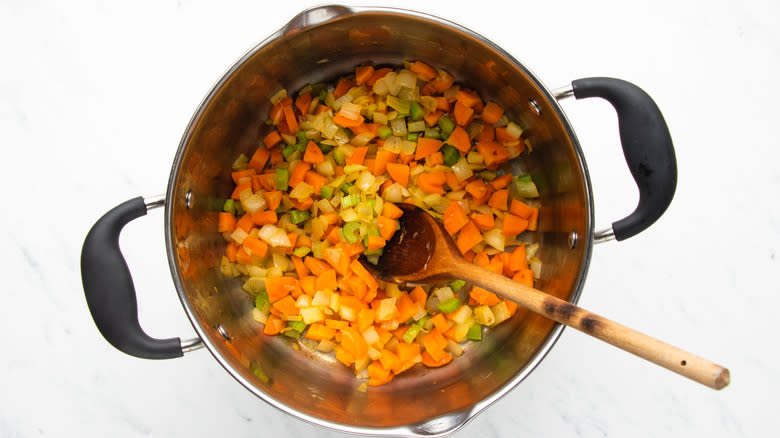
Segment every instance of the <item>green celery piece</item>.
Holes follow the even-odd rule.
[[[447,166],[452,166],[457,163],[461,156],[459,151],[454,147],[448,144],[444,144],[441,149],[443,157],[444,163]]]
[[[297,257],[301,258],[307,255],[311,252],[311,249],[307,247],[300,247],[293,250],[293,254]]]
[[[290,219],[292,223],[296,225],[309,219],[310,217],[310,212],[307,210],[303,210],[293,209],[290,213]]]
[[[260,310],[263,311],[267,311],[270,304],[269,299],[267,292],[263,289],[256,295],[255,300],[255,307]]]
[[[448,115],[444,115],[439,118],[438,124],[441,130],[441,135],[443,139],[447,139],[455,128],[455,123]]]
[[[333,150],[333,146],[325,144],[319,144],[318,146],[324,155],[326,155],[331,151]]]
[[[334,188],[331,186],[323,186],[321,189],[320,196],[325,199],[329,199],[333,197]]]
[[[313,241],[312,246],[312,255],[316,258],[321,259],[323,258],[322,249],[322,242],[318,241]]]
[[[347,195],[341,198],[341,207],[344,208],[348,208],[353,207],[359,203],[360,201],[360,194],[358,193],[352,193],[354,194]]]
[[[276,168],[275,178],[276,186],[277,190],[285,191],[288,190],[289,174],[289,170],[285,168]]]
[[[300,131],[296,133],[297,144],[298,143],[304,143],[304,145],[307,143],[306,134],[304,131]]]
[[[224,202],[222,210],[225,212],[231,213],[235,215],[236,213],[236,208],[235,203],[233,199],[228,199]]]
[[[456,311],[460,307],[461,303],[458,298],[453,297],[446,300],[438,304],[438,308],[441,312],[446,313],[450,313]]]
[[[418,137],[418,134],[416,133],[408,133],[407,136],[407,140],[410,141],[416,141]]]
[[[466,338],[473,341],[481,341],[482,339],[482,327],[479,323],[474,323],[469,329],[466,334]]]
[[[306,328],[306,324],[302,321],[289,321],[288,323],[288,327],[299,332],[303,332]]]
[[[259,366],[251,362],[250,367],[250,371],[264,383],[268,383],[270,381],[269,377],[265,374]]]
[[[465,284],[466,282],[462,280],[458,279],[452,281],[449,285],[451,289],[455,292],[459,291]]]
[[[297,151],[295,145],[289,145],[284,148],[281,151],[284,158],[287,159],[294,153]]]
[[[425,113],[424,110],[420,104],[415,101],[414,100],[411,104],[410,109],[410,116],[411,116],[413,120],[418,121],[423,119]]]
[[[337,164],[342,166],[345,165],[345,161],[346,157],[345,154],[342,149],[336,148],[333,153],[333,157]]]
[[[359,231],[360,227],[360,222],[356,221],[352,221],[354,222],[349,222],[344,225],[342,229],[342,233],[346,241],[351,244],[360,241]]]
[[[402,337],[403,341],[407,343],[407,344],[411,344],[415,339],[421,330],[420,326],[416,324],[411,324]]]
[[[385,139],[389,137],[392,133],[392,129],[386,125],[382,125],[384,126],[379,127],[377,132],[380,138]]]
[[[353,186],[355,184],[351,182],[344,182],[339,188],[346,196],[348,193],[349,188]]]
[[[510,187],[513,197],[530,198],[535,198],[539,196],[537,188],[530,175],[520,175],[514,177]]]
[[[434,128],[426,128],[424,132],[424,135],[426,138],[441,139],[441,136],[440,131]]]

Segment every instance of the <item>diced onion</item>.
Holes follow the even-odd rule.
[[[500,251],[504,251],[505,247],[505,237],[502,233],[502,230],[499,228],[495,228],[490,230],[483,235],[483,239],[487,244]]]
[[[464,158],[460,158],[452,167],[452,170],[455,175],[459,181],[464,181],[472,176],[473,174],[472,170],[469,168],[468,164]]]

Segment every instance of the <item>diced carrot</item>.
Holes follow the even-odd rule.
[[[398,161],[402,164],[406,164],[411,166],[411,162],[412,163],[414,159],[414,155],[413,153],[407,154],[402,152],[399,154]]]
[[[415,61],[409,66],[409,70],[417,75],[421,79],[424,81],[428,81],[432,80],[437,77],[437,72],[434,68],[427,64],[423,62],[419,61]]]
[[[458,232],[463,227],[468,224],[469,220],[465,212],[458,202],[452,201],[448,206],[443,215],[443,224],[446,230],[451,236]]]
[[[292,105],[283,106],[284,119],[289,129],[290,133],[294,135],[294,134],[298,132],[300,128],[295,114]]]
[[[271,172],[260,175],[254,176],[252,180],[257,179],[263,189],[267,191],[271,191],[275,190],[276,185],[275,184],[275,171],[271,171]]]
[[[333,328],[337,330],[340,330],[349,327],[349,321],[330,319],[326,319],[324,324],[328,327]]]
[[[508,198],[509,193],[507,189],[502,189],[494,192],[491,196],[488,202],[489,206],[502,211],[506,211],[507,209]]]
[[[488,192],[489,186],[485,184],[483,180],[476,177],[474,180],[470,182],[465,186],[465,190],[474,197],[475,200],[484,198]]]
[[[319,194],[322,187],[327,184],[328,180],[325,176],[323,176],[316,172],[312,171],[308,171],[304,178],[304,182],[305,182],[313,187],[316,194]]]
[[[375,310],[368,308],[362,308],[358,313],[357,323],[359,331],[363,332],[369,328],[374,322],[375,316]]]
[[[302,115],[308,114],[310,105],[312,101],[312,97],[311,93],[307,93],[298,96],[295,101],[295,106]]]
[[[295,315],[299,314],[299,310],[293,297],[288,295],[283,298],[275,302],[271,305],[278,310],[283,314],[291,315]]]
[[[355,82],[358,86],[363,84],[367,82],[373,75],[375,71],[374,67],[370,65],[365,66],[357,66],[355,74]]]
[[[380,386],[389,383],[393,379],[393,375],[390,370],[386,369],[379,361],[374,361],[368,365],[367,371],[369,378],[368,386]]]
[[[302,289],[307,295],[314,296],[317,290],[316,287],[316,277],[312,275],[307,275],[299,279],[299,283]]]
[[[250,236],[248,236],[244,239],[243,246],[253,253],[259,257],[263,257],[266,255],[268,248],[268,244],[265,242],[257,238]]]
[[[455,79],[453,75],[443,70],[439,69],[437,77],[433,80],[433,84],[435,89],[439,94],[450,88],[453,84]]]
[[[402,292],[398,299],[396,304],[397,308],[397,313],[393,318],[401,324],[402,324],[409,320],[416,314],[419,312],[419,308],[409,296],[409,294],[405,292]]]
[[[331,225],[338,223],[340,220],[340,216],[336,213],[331,213],[327,214],[320,214],[320,216],[319,216],[326,224]]]
[[[448,353],[444,352],[444,349],[447,345],[447,341],[442,334],[437,328],[433,328],[432,330],[421,338],[422,345],[427,353],[430,354],[433,359],[437,361],[442,360]]]
[[[236,260],[236,256],[238,248],[238,245],[234,242],[230,242],[226,247],[226,256],[229,262],[235,262]]]
[[[491,101],[486,104],[481,114],[481,117],[484,122],[492,125],[498,122],[504,113],[504,109],[502,107]]]
[[[371,235],[367,237],[367,245],[366,249],[370,251],[382,248],[386,246],[387,241],[380,236]]]
[[[450,326],[449,322],[443,313],[439,313],[432,317],[431,321],[438,330],[443,333],[447,331]]]
[[[425,137],[421,137],[417,139],[417,145],[415,153],[415,160],[420,160],[438,151],[442,146],[442,141],[437,139],[429,138]]]
[[[252,256],[248,250],[242,245],[240,245],[237,250],[236,255],[236,262],[242,264],[252,264]]]
[[[231,198],[235,200],[239,200],[240,199],[240,195],[243,191],[248,190],[252,191],[252,186],[251,182],[244,182],[246,183],[242,183],[238,184],[234,190],[231,195]]]
[[[420,354],[420,343],[414,343],[408,344],[404,342],[400,342],[396,347],[396,352],[401,362],[407,362],[414,361]],[[404,326],[403,328],[404,332],[406,329]]]
[[[472,263],[484,268],[488,266],[490,262],[490,258],[485,250],[484,250],[477,253],[472,260]]]
[[[533,207],[531,215],[528,219],[529,223],[528,228],[528,230],[533,231],[537,230],[539,214],[539,208],[537,207]]]
[[[391,370],[398,369],[401,362],[399,357],[394,353],[386,349],[384,349],[380,352],[380,356],[378,360],[382,365],[386,369]]]
[[[375,70],[375,71],[371,77],[366,81],[366,85],[370,86],[374,86],[375,83],[380,79],[384,78],[387,74],[391,72],[393,70],[390,68],[382,68]]]
[[[264,334],[269,335],[276,335],[280,333],[286,326],[286,322],[277,316],[273,315],[269,315],[268,319],[266,321],[263,331]]]
[[[481,102],[479,96],[474,93],[470,91],[465,89],[461,89],[455,96],[456,101],[461,103],[469,108],[476,106],[477,104]]]
[[[435,357],[427,351],[424,351],[421,355],[422,363],[427,366],[433,368],[442,366],[447,364],[452,361],[453,357],[451,354],[443,351],[441,352],[442,354],[437,358]]]
[[[526,260],[527,254],[525,245],[519,245],[511,252],[509,260],[509,267],[511,270],[516,272],[528,268],[527,259]]]
[[[500,190],[505,188],[511,182],[512,176],[511,174],[504,174],[506,175],[499,176],[489,183],[496,190]]]
[[[435,97],[437,106],[436,105],[437,110],[440,110],[444,112],[449,112],[451,108],[451,105],[447,98],[441,96],[439,97]]]
[[[334,350],[337,360],[349,368],[355,362],[355,358],[353,354],[346,351],[344,348],[337,346]],[[335,336],[337,337],[341,334],[338,331]]]
[[[534,275],[533,270],[529,269],[522,269],[514,275],[512,279],[517,282],[525,285],[533,288]]]
[[[256,212],[251,215],[251,219],[254,224],[260,226],[267,224],[273,224],[277,223],[278,219],[276,212],[272,210],[265,210]]]
[[[231,175],[233,180],[235,184],[239,184],[241,179],[246,178],[250,178],[256,174],[256,170],[254,169],[248,168],[250,169],[245,169],[240,171],[232,172]]]
[[[265,282],[266,290],[269,296],[269,300],[273,303],[283,298],[295,289],[298,280],[292,277],[266,277]]]
[[[237,221],[236,217],[232,213],[226,212],[220,212],[218,218],[218,232],[231,232],[235,230]]]
[[[365,118],[362,116],[360,116],[356,119],[351,119],[344,116],[343,114],[338,113],[333,116],[333,122],[342,127],[349,128],[355,127],[360,125],[364,122]]]
[[[374,168],[372,173],[377,176],[381,175],[385,173],[387,169],[387,164],[394,161],[398,155],[397,153],[391,152],[380,148],[377,152]]]
[[[357,276],[363,280],[370,289],[375,289],[378,287],[378,283],[372,274],[368,272],[364,266],[357,260],[353,260],[350,265],[350,268]]]
[[[423,118],[428,125],[431,126],[435,126],[438,122],[441,117],[444,113],[444,111],[438,110],[424,114]]]
[[[317,322],[309,325],[306,331],[305,337],[308,339],[317,340],[327,340],[332,339],[336,332],[336,329],[328,327],[321,322]]]
[[[306,256],[304,259],[304,263],[309,270],[316,276],[319,276],[332,267],[326,262],[320,259],[316,258],[312,256]]]
[[[484,125],[482,129],[477,137],[477,141],[495,141],[495,128],[491,125]]]
[[[340,330],[342,337],[341,345],[346,351],[352,353],[355,358],[358,359],[365,357],[367,353],[368,346],[363,337],[356,329],[349,327]],[[355,309],[357,313],[360,309]]]
[[[309,197],[310,198],[306,198],[301,201],[296,201],[295,199],[291,199],[294,208],[300,210],[306,210],[310,209],[314,202],[313,198]],[[307,172],[307,175],[311,173],[313,172]]]
[[[339,80],[333,92],[334,97],[337,99],[343,96],[353,85],[352,81],[345,77]]]
[[[446,182],[451,191],[455,191],[460,190],[465,184],[459,181],[457,176],[451,172],[445,172]]]
[[[240,228],[246,232],[249,233],[254,226],[254,223],[250,214],[244,214],[237,222],[237,227]]]
[[[446,181],[446,178],[443,171],[437,171],[433,172],[423,173],[417,177],[416,182],[417,186],[427,193],[432,194],[436,193],[441,195],[445,194],[443,186]]]
[[[466,126],[470,122],[472,118],[475,110],[466,106],[460,101],[456,101],[453,111],[453,115],[457,124],[461,126]]]
[[[331,247],[326,249],[324,253],[325,260],[329,262],[334,269],[340,274],[342,275],[346,274],[349,270],[349,265],[350,261],[348,256],[345,253],[343,249]]]
[[[460,231],[457,238],[456,245],[461,252],[461,253],[465,253],[483,240],[478,228],[473,222],[469,221]]]
[[[436,165],[440,165],[444,164],[443,156],[442,152],[438,151],[426,157],[425,161],[427,166],[431,167],[435,167]]]
[[[271,150],[270,161],[271,165],[276,166],[277,166],[285,160],[283,155],[282,152],[282,148],[275,148]]]
[[[509,300],[504,299],[502,300],[505,304],[510,317],[513,316],[516,312],[518,308],[518,304],[514,302]]]
[[[334,227],[329,227],[329,231],[326,231],[326,240],[335,245],[341,242],[341,236],[342,228],[340,227]]]
[[[502,144],[507,143],[513,143],[518,140],[510,135],[506,127],[498,127],[495,131],[495,140]]]
[[[465,154],[468,153],[471,148],[471,141],[467,132],[461,126],[457,126],[452,132],[445,142],[457,148],[461,152]]]
[[[424,308],[428,297],[426,293],[422,287],[418,286],[408,293],[413,302],[419,307]]]
[[[508,151],[505,146],[493,141],[479,141],[476,146],[477,150],[482,156],[484,162],[489,169],[495,170],[502,164],[509,160],[510,156]]]
[[[303,158],[304,161],[313,164],[320,163],[324,161],[324,156],[320,148],[313,141],[309,141],[306,148]]]
[[[260,171],[264,168],[270,157],[270,152],[265,147],[261,145],[257,149],[251,158],[248,164],[247,163],[248,168],[253,169]]]
[[[356,147],[351,155],[345,159],[346,165],[362,165],[366,156],[368,147]]]
[[[489,213],[485,214],[472,214],[471,219],[480,229],[488,231],[495,227],[495,219],[493,213]]]
[[[296,187],[299,183],[303,181],[306,174],[311,168],[311,164],[307,162],[303,161],[299,161],[295,167],[290,174],[288,183],[290,187]]]
[[[509,210],[513,215],[520,217],[526,220],[530,218],[533,212],[533,209],[525,203],[517,199],[513,199],[510,205]]]
[[[397,226],[396,220],[388,218],[380,215],[377,219],[377,223],[379,231],[381,236],[384,240],[389,241],[392,237],[396,230]]]
[[[294,247],[297,248],[303,247],[312,248],[312,239],[308,236],[304,234],[300,234],[302,235],[299,235]]]
[[[378,136],[378,130],[381,124],[375,123],[364,123],[349,129],[356,135],[368,133],[372,133],[374,136]]]
[[[503,223],[502,234],[506,236],[514,236],[519,234],[526,230],[529,224],[528,220],[522,218],[511,214],[506,214],[503,219]]]
[[[283,110],[283,106],[280,102],[273,106],[269,114],[269,117],[273,124],[274,125],[279,125],[284,117]]]
[[[264,193],[264,197],[266,201],[269,211],[273,211],[277,209],[281,203],[282,197],[283,195],[281,191],[276,190],[272,191],[268,191]]]
[[[337,284],[336,271],[333,269],[328,269],[317,275],[315,285],[316,290],[323,290],[327,289],[335,292],[338,287]]]
[[[291,258],[297,275],[299,279],[306,277],[310,272],[303,262],[302,258],[293,255]]]
[[[392,163],[388,162],[387,165],[387,171],[391,178],[398,183],[405,187],[408,185],[410,170],[409,166],[405,164]]]
[[[497,304],[500,302],[500,298],[495,294],[480,287],[474,286],[469,294],[470,298],[474,299],[478,304],[483,305],[492,306]]]
[[[403,210],[402,210],[394,204],[390,202],[386,201],[383,204],[382,216],[392,219],[396,219],[400,218],[403,214]]]

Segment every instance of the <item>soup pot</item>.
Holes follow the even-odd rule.
[[[542,207],[536,236],[542,268],[535,287],[575,303],[583,287],[594,242],[632,237],[656,221],[670,204],[676,185],[676,163],[671,138],[661,113],[651,98],[634,84],[611,78],[582,78],[557,91],[550,91],[529,69],[498,46],[466,28],[434,16],[398,9],[321,6],[301,12],[281,29],[243,55],[212,88],[191,119],[174,158],[166,195],[160,198],[136,198],[121,204],[101,217],[86,237],[81,256],[83,287],[93,319],[106,340],[125,353],[147,359],[175,358],[204,345],[228,373],[255,395],[284,412],[316,424],[346,432],[400,436],[438,436],[453,432],[517,385],[537,366],[561,334],[562,326],[530,312],[519,312],[510,320],[490,330],[481,342],[468,344],[462,357],[441,368],[414,367],[388,384],[361,390],[353,372],[332,358],[286,337],[262,335],[262,325],[252,318],[253,298],[241,289],[241,279],[224,277],[218,268],[227,243],[217,231],[217,214],[232,191],[231,164],[240,153],[250,155],[271,128],[267,124],[271,96],[281,89],[295,90],[307,84],[327,81],[351,72],[357,64],[399,65],[408,60],[419,60],[450,72],[463,85],[500,104],[512,120],[518,121],[534,150],[523,163],[523,171],[531,174],[538,185]],[[616,108],[624,156],[641,194],[635,211],[602,231],[594,231],[592,194],[588,170],[579,143],[557,100],[571,96],[577,99],[596,97],[606,99]],[[164,207],[167,255],[176,291],[198,337],[191,340],[150,338],[139,325],[133,280],[117,243],[122,226],[155,207]]]

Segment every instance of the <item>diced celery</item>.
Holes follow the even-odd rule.
[[[299,332],[301,332],[305,330],[306,326],[306,324],[302,321],[289,321],[288,323],[288,327]]]
[[[360,222],[349,222],[344,225],[342,229],[342,233],[346,242],[351,244],[359,241],[360,239],[359,230],[360,232]]]
[[[290,212],[290,219],[293,224],[298,224],[307,220],[311,217],[309,210],[301,210],[295,209]]]
[[[253,363],[251,364],[250,365],[250,371],[264,383],[268,383],[270,380],[268,376],[264,373],[260,367]]]
[[[452,290],[456,292],[460,290],[465,284],[466,282],[462,280],[458,279],[452,281],[449,285]]]
[[[412,102],[410,106],[410,110],[409,113],[412,119],[416,121],[424,119],[423,118],[425,113],[424,110],[420,104],[416,102]]]
[[[447,166],[453,166],[461,157],[460,153],[458,149],[448,144],[444,144],[441,149],[443,157],[444,163]]]
[[[325,199],[329,199],[333,196],[334,188],[331,186],[323,186],[321,189],[320,196]]]
[[[418,137],[418,134],[416,133],[408,133],[407,136],[407,140],[410,141],[416,141]]]
[[[446,313],[450,313],[456,311],[460,307],[461,303],[458,298],[453,297],[446,300],[438,304],[438,308],[441,312]]]
[[[341,148],[337,148],[337,149],[333,151],[333,157],[337,164],[342,166],[346,163],[345,162],[346,157],[344,152]]]
[[[377,132],[380,138],[385,139],[391,135],[393,130],[389,127],[385,125],[382,125],[384,126],[379,127]]]
[[[421,326],[412,323],[402,337],[403,341],[410,345],[414,341],[421,330]]]
[[[328,154],[332,149],[333,151],[333,146],[322,143],[321,142],[318,146],[324,155]]]
[[[441,139],[441,136],[440,131],[434,128],[426,128],[424,132],[424,135],[426,138]]]
[[[236,208],[235,203],[233,199],[228,199],[224,202],[222,210],[229,213],[236,214]]]
[[[341,201],[341,207],[344,208],[348,208],[353,207],[359,203],[360,201],[360,194],[358,193],[353,193],[355,194],[350,194],[343,197]]]
[[[265,289],[261,289],[257,294],[255,298],[255,307],[262,311],[267,311],[270,304],[268,295]]]
[[[235,170],[242,170],[247,168],[247,165],[249,161],[249,158],[243,153],[239,155],[239,156],[234,162],[232,165],[232,169]]]
[[[289,175],[289,170],[285,168],[277,168],[275,175],[275,181],[277,190],[285,191],[288,189]]]
[[[535,198],[539,196],[537,188],[530,175],[519,175],[514,178],[510,187],[511,192],[514,197],[529,198]]]
[[[338,188],[346,195],[347,195],[350,187],[351,187],[355,184],[351,182],[345,182]]]
[[[301,258],[307,255],[311,252],[311,249],[307,247],[300,247],[293,250],[293,254],[296,256]]]
[[[438,119],[438,124],[441,130],[441,134],[444,139],[448,138],[454,129],[455,125],[454,121],[447,115],[443,115]]]
[[[474,341],[481,341],[482,339],[482,327],[479,323],[474,323],[468,330],[466,336],[467,339]]]

